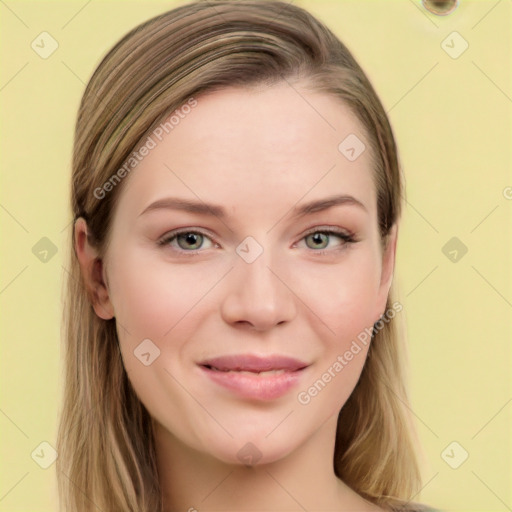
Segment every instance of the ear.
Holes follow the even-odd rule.
[[[384,314],[393,277],[395,261],[398,227],[396,223],[395,223],[390,230],[386,241],[386,245],[383,249],[382,256],[381,277],[378,292],[378,309],[377,314],[379,315],[375,320],[376,323],[383,314]]]
[[[98,251],[90,242],[90,238],[87,227],[86,221],[81,217],[76,220],[74,227],[74,243],[76,252],[81,269],[82,277],[87,290],[88,296],[97,315],[104,320],[108,320],[114,318],[114,310],[110,300],[104,272],[103,262],[98,256]]]

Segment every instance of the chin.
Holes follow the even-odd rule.
[[[213,457],[227,464],[250,467],[260,466],[273,463],[286,457],[295,449],[289,442],[285,445],[277,438],[271,441],[267,438],[264,432],[259,436],[239,436],[228,444],[215,450],[210,446],[208,450]]]

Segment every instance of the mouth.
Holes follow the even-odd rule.
[[[276,355],[262,357],[249,354],[242,355],[224,356],[206,360],[198,364],[201,370],[216,384],[235,393],[243,398],[266,401],[276,399],[284,395],[297,385],[309,364],[291,357]]]
[[[221,372],[226,373],[234,373],[252,375],[266,376],[269,375],[276,375],[285,373],[288,370],[280,369],[279,370],[275,369],[262,371],[247,370],[237,369],[221,369],[208,365],[204,365],[204,369],[205,368],[209,370]]]
[[[215,371],[219,371],[228,372],[232,371],[237,372],[264,373],[294,371],[301,370],[310,364],[291,357],[278,355],[260,356],[249,354],[240,354],[238,355],[230,355],[213,358],[202,361],[199,365]]]

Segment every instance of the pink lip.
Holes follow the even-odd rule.
[[[309,364],[290,357],[277,355],[265,356],[258,356],[250,354],[222,356],[205,360],[199,363],[202,366],[209,366],[222,371],[230,371],[228,370],[258,372],[274,370],[280,370],[295,371],[307,367]]]
[[[297,384],[308,364],[299,360],[285,356],[274,355],[263,357],[248,354],[218,357],[206,360],[198,364],[201,370],[216,383],[235,392],[245,398],[260,400],[272,400],[282,396]],[[259,372],[274,371],[281,371],[275,374],[259,375]]]

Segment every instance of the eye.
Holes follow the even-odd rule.
[[[159,246],[169,247],[179,255],[189,256],[197,254],[205,250],[218,246],[209,235],[198,230],[186,229],[171,231],[165,235],[157,242]],[[353,235],[338,228],[328,227],[324,228],[316,228],[309,231],[301,240],[301,243],[304,239],[307,248],[312,250],[317,255],[321,255],[334,250],[340,250],[346,247],[348,244],[358,242]]]
[[[183,230],[179,231],[174,231],[167,234],[158,241],[158,245],[165,246],[169,246],[177,251],[194,253],[200,249],[207,249],[213,247],[213,242],[209,236],[199,231],[191,230]],[[208,240],[210,244],[206,243],[206,248],[205,244]]]
[[[306,234],[303,239],[305,242],[307,247],[321,254],[325,252],[325,249],[333,250],[340,249],[350,243],[355,243],[356,241],[353,235],[338,229],[332,228],[327,228],[323,229],[315,228],[315,229]],[[333,238],[339,242],[332,247]]]

